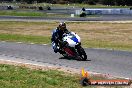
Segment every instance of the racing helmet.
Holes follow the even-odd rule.
[[[66,28],[66,23],[64,22],[60,22],[59,27],[60,30],[64,31]]]

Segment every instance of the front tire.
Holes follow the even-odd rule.
[[[79,56],[80,56],[82,61],[86,61],[87,60],[87,56],[85,51],[84,50],[81,46],[78,46],[77,50],[79,54]]]

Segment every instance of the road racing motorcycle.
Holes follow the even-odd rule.
[[[62,52],[59,53],[62,54],[64,57],[73,58],[77,60],[79,60],[83,61],[87,60],[87,56],[85,51],[84,50],[81,45],[81,40],[79,36],[75,33],[73,32],[68,32],[70,33],[63,34],[63,37],[61,42],[63,43],[59,44],[59,47],[62,47],[60,48]]]

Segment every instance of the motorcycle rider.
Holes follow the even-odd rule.
[[[69,33],[68,29],[66,27],[66,23],[64,22],[60,22],[58,27],[57,28],[53,30],[52,34],[51,43],[52,41],[52,46],[54,50],[55,53],[59,52],[62,53],[61,50],[61,48],[57,45],[61,44],[60,41],[62,41],[63,35],[65,33]]]

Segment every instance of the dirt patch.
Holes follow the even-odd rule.
[[[51,35],[51,30],[53,29],[52,26],[51,26],[47,24],[46,25],[44,24],[37,24],[31,23],[33,24],[29,23],[26,24],[24,23],[19,24],[21,23],[12,24],[14,23],[8,23],[10,24],[5,25],[7,24],[2,25],[4,24],[0,24],[0,33],[16,34],[27,35],[31,35],[42,36],[46,36]]]
[[[76,24],[77,23],[70,25],[69,28],[78,33],[83,39],[90,40],[94,40],[109,41],[124,42],[131,43],[132,45],[132,28],[131,30],[132,25],[130,24],[120,24],[116,23],[118,24],[107,23],[109,24],[105,23],[107,24],[103,23],[92,23]]]

